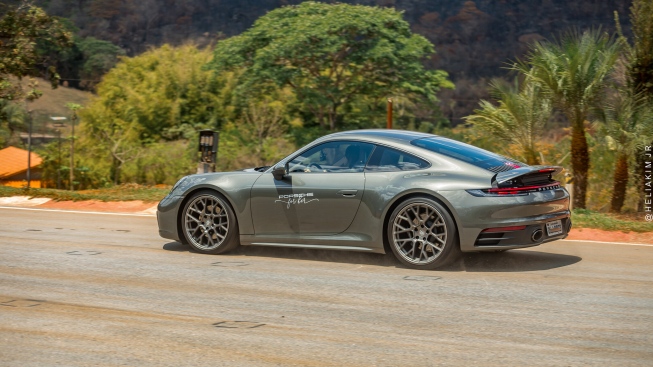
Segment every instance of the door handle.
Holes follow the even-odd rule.
[[[355,197],[358,191],[359,190],[352,189],[348,190],[341,190],[336,193],[338,194],[345,197]]]

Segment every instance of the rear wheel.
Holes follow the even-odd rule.
[[[442,205],[431,199],[420,197],[415,197],[402,202],[393,212],[388,223],[387,236],[391,249],[398,260],[408,267],[416,269],[433,269],[447,265],[457,258],[460,254],[457,232],[453,219]]]
[[[235,215],[223,196],[213,191],[208,190],[204,190],[196,193],[188,200],[184,207],[181,219],[181,223],[185,240],[189,244],[196,250],[203,253],[220,254],[234,249],[239,243],[239,239],[238,224]]]

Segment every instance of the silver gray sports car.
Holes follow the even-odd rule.
[[[191,175],[180,179],[158,206],[157,217],[161,236],[188,244],[199,252],[217,254],[234,249],[237,245],[255,245],[362,251],[380,253],[392,251],[400,262],[411,268],[432,269],[448,264],[462,252],[497,251],[534,246],[566,237],[571,227],[568,192],[551,177],[562,169],[552,166],[530,166],[464,143],[431,134],[396,130],[359,130],[331,134],[318,139],[270,167],[262,167],[240,171]]]

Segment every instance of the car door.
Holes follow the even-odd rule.
[[[365,187],[364,167],[374,148],[373,144],[351,141],[332,141],[315,146],[300,153],[287,162],[287,174],[279,181],[270,173],[263,174],[253,186],[251,195],[252,217],[256,235],[287,235],[291,237],[303,235],[329,235],[341,233],[347,229],[356,215]]]

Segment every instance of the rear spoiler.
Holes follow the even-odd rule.
[[[550,177],[561,172],[563,169],[563,167],[557,166],[552,166],[539,165],[535,166],[530,166],[517,168],[512,170],[498,173],[493,177],[492,182],[492,188],[498,188],[507,185],[513,184],[515,179],[523,176],[545,174]]]

